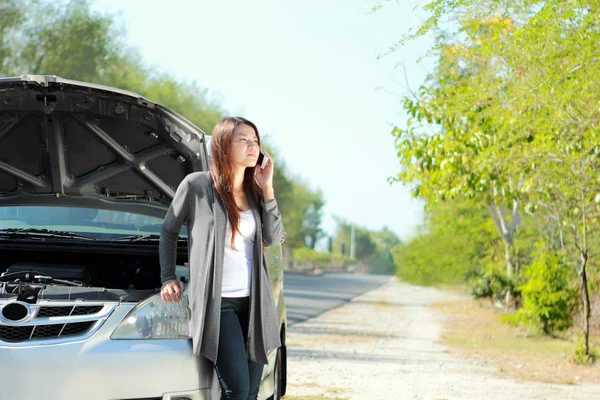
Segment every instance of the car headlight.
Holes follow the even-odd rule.
[[[189,332],[190,311],[187,296],[183,296],[181,302],[177,303],[164,303],[159,294],[151,297],[138,304],[120,323],[111,336],[111,339],[186,339],[190,337]]]

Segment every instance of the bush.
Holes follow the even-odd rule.
[[[569,287],[571,269],[567,264],[563,255],[550,253],[540,252],[525,272],[527,282],[520,287],[524,301],[523,306],[516,314],[505,317],[505,321],[513,325],[529,325],[541,330],[547,335],[557,331],[564,331],[572,326],[572,315],[577,305],[577,291]]]
[[[579,364],[594,364],[600,357],[599,353],[594,349],[590,345],[589,354],[586,354],[585,350],[583,334],[579,334],[577,348],[576,346],[574,357],[574,361]]]
[[[428,234],[414,238],[405,245],[399,245],[393,248],[392,253],[397,275],[405,281],[414,284],[428,286],[439,284],[460,284],[465,282],[465,277],[469,269],[472,268],[470,259],[460,247],[449,246],[445,247],[440,246],[436,247],[436,243],[440,243],[444,239]]]
[[[366,261],[368,265],[368,269],[369,273],[374,274],[394,275],[395,271],[395,267],[393,257],[391,251],[388,249],[383,248],[375,251]]]
[[[441,284],[464,284],[472,271],[479,270],[494,258],[500,239],[496,231],[487,209],[479,207],[470,202],[459,199],[454,201],[437,203],[427,206],[424,223],[407,243],[393,248],[392,253],[397,275],[407,282],[427,286]]]
[[[469,278],[468,282],[471,289],[471,294],[474,299],[483,298],[489,298],[492,300],[505,301],[507,293],[511,292],[511,298],[517,301],[521,296],[521,286],[524,282],[524,278],[520,275],[514,275],[509,277],[504,270],[504,266],[493,264],[489,264],[481,271],[477,271]]]
[[[355,260],[349,257],[340,254],[319,252],[312,249],[302,247],[300,248],[294,248],[292,255],[292,259],[297,262],[302,263],[312,264],[319,267],[324,267],[345,268],[351,265],[355,264]]]

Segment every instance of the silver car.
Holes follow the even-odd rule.
[[[117,89],[47,76],[24,75],[0,80],[0,399],[21,400],[45,399],[128,400],[194,400],[219,398],[218,381],[209,362],[192,354],[188,328],[190,314],[186,299],[179,305],[165,305],[159,298],[158,239],[163,218],[178,185],[188,173],[208,169],[209,161],[203,132],[181,116],[136,94]],[[283,346],[270,354],[258,397],[279,399],[286,392],[286,310],[284,305],[281,248],[274,246],[268,250],[269,270],[278,310]],[[186,227],[181,230],[177,271],[181,281],[188,282]]]

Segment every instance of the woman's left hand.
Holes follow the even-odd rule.
[[[264,169],[257,165],[255,169],[255,179],[257,183],[263,191],[267,190],[271,190],[273,186],[273,177],[274,169],[273,161],[266,151],[264,151],[265,155],[267,158],[267,163]]]

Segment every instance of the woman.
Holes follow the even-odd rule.
[[[267,352],[280,346],[278,317],[266,264],[263,255],[263,246],[280,244],[285,235],[273,188],[273,160],[265,153],[268,162],[264,169],[257,165],[260,148],[260,138],[256,126],[246,119],[228,117],[218,122],[212,133],[212,166],[210,172],[199,172],[188,175],[178,187],[164,221],[160,239],[161,295],[165,302],[180,301],[184,286],[175,276],[176,244],[182,224],[187,222],[189,251],[190,278],[188,293],[192,314],[190,326],[194,353],[206,357],[214,364],[221,386],[222,399],[256,399],[264,365],[268,363]]]

